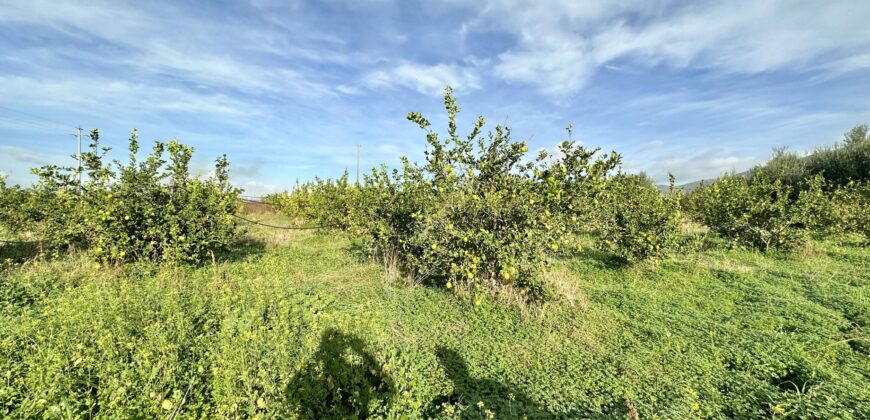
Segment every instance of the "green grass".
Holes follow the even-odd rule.
[[[456,417],[460,418],[627,417],[631,406],[643,417],[775,417],[868,418],[870,412],[870,349],[866,329],[870,318],[870,250],[849,242],[817,241],[800,253],[767,255],[719,246],[701,253],[688,251],[655,265],[623,267],[592,251],[553,261],[551,278],[571,298],[542,308],[502,304],[487,299],[478,307],[444,289],[389,280],[380,266],[359,257],[348,238],[256,227],[243,247],[206,266],[157,267],[149,265],[99,267],[79,256],[6,264],[0,273],[0,416],[25,417],[343,417]],[[3,246],[0,255],[4,256],[24,251]]]

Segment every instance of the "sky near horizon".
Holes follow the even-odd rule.
[[[130,129],[138,128],[144,151],[150,141],[176,138],[195,147],[194,168],[205,173],[216,156],[228,154],[233,182],[256,196],[288,188],[297,180],[339,176],[346,167],[353,175],[359,143],[363,170],[384,162],[394,166],[402,155],[421,161],[425,144],[424,132],[404,118],[409,111],[421,111],[441,133],[447,128],[440,94],[445,84],[453,85],[460,107],[460,131],[467,131],[478,114],[486,116],[490,128],[499,123],[510,125],[515,138],[527,139],[531,149],[549,149],[566,137],[564,126],[574,124],[574,140],[622,153],[625,171],[641,171],[662,182],[670,171],[682,183],[747,169],[769,157],[773,147],[807,150],[837,141],[850,127],[870,120],[870,1],[570,1],[462,0],[428,1],[377,0],[273,1],[0,1],[0,170],[14,183],[28,184],[34,180],[27,168],[52,163],[73,163],[74,127],[101,128],[102,140],[114,149],[112,156],[123,160]]]

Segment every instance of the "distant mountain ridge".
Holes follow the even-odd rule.
[[[675,188],[682,188],[686,194],[690,193],[699,187],[702,183],[708,185],[718,180],[720,178],[716,178],[708,179],[704,179],[683,184],[675,185]],[[661,192],[667,193],[670,189],[669,185],[663,184],[658,184],[657,187]],[[752,175],[752,169],[741,172],[735,174],[741,176],[748,178]]]

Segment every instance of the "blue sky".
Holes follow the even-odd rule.
[[[100,128],[104,139],[121,159],[130,128],[138,128],[143,141],[178,139],[195,147],[195,169],[204,173],[218,154],[229,155],[234,181],[254,196],[290,187],[296,179],[336,176],[355,165],[357,143],[361,145],[362,167],[396,163],[401,155],[422,159],[424,133],[403,118],[410,111],[420,111],[444,131],[444,115],[439,95],[447,82],[456,89],[466,130],[477,113],[487,116],[489,124],[506,123],[534,149],[551,148],[565,136],[564,127],[573,122],[576,140],[624,154],[624,170],[645,172],[662,181],[670,170],[680,183],[716,176],[726,170],[743,170],[766,159],[775,146],[803,150],[834,142],[853,125],[870,121],[870,1],[534,1],[495,0],[401,1],[169,1],[165,2],[0,0],[0,170],[16,183],[30,184],[29,166],[72,161],[74,127]]]

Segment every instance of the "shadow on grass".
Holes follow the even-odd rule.
[[[396,388],[392,380],[383,370],[380,364],[366,349],[366,344],[359,338],[331,328],[323,333],[319,347],[311,361],[293,380],[287,387],[288,403],[295,408],[300,418],[311,419],[324,419],[365,418],[384,414],[390,407]]]
[[[373,256],[371,254],[363,245],[359,240],[351,240],[345,249],[345,251],[351,255],[359,262],[369,262],[373,260]],[[380,262],[380,259],[376,259]]]
[[[436,417],[443,412],[445,406],[453,406],[460,405],[468,407],[461,414],[460,418],[467,419],[474,419],[487,418],[487,411],[491,411],[496,418],[573,418],[588,417],[590,413],[554,413],[540,406],[524,393],[515,388],[491,379],[479,379],[471,377],[466,361],[454,350],[439,346],[435,352],[439,362],[453,385],[453,392],[449,395],[440,397],[432,402],[431,411],[424,416],[430,418]]]
[[[852,244],[850,248],[842,247],[834,249],[829,249],[824,251],[824,254],[828,257],[840,262],[854,264],[857,268],[866,263],[867,258],[863,254],[859,245]]]
[[[249,236],[244,236],[229,246],[228,249],[215,252],[215,257],[218,262],[236,262],[249,261],[257,258],[264,254],[266,249],[266,242],[258,238],[254,238]],[[211,264],[211,261],[203,261],[203,264]]]
[[[432,274],[420,276],[404,267],[398,256],[389,257],[385,252],[373,253],[365,248],[359,241],[352,241],[344,250],[354,257],[357,262],[364,263],[374,263],[397,277],[412,283],[443,290],[447,290],[444,286],[446,282],[446,278],[442,275]]]
[[[621,269],[629,267],[631,265],[628,260],[619,256],[590,247],[585,247],[581,250],[565,254],[559,258],[588,263],[590,266],[601,269]]]
[[[19,264],[37,258],[43,258],[50,260],[61,258],[72,253],[87,252],[87,248],[81,246],[71,247],[64,251],[51,251],[40,248],[40,242],[15,242],[13,243],[0,243],[0,263],[9,262],[13,264]],[[264,253],[266,249],[266,243],[259,239],[246,237],[237,241],[226,249],[215,251],[214,255],[216,262],[237,262],[254,260]],[[119,263],[126,275],[135,278],[142,278],[154,276],[165,263],[151,260],[142,260],[138,261],[128,261],[124,263]],[[178,266],[195,267],[204,267],[212,264],[211,258],[207,255],[203,260],[197,262],[181,261],[177,262]]]
[[[389,416],[399,388],[369,351],[364,341],[358,337],[333,329],[328,329],[322,334],[319,346],[312,358],[286,387],[286,404],[292,408],[293,414],[304,419],[336,419],[382,417]],[[553,413],[538,405],[522,391],[494,380],[473,378],[464,359],[455,350],[439,347],[435,352],[440,365],[453,385],[453,393],[436,398],[428,404],[429,410],[420,413],[425,418],[434,418],[444,414],[444,407],[466,407],[459,413],[461,419],[472,419],[485,418],[485,410],[492,410],[500,418],[568,418],[589,417],[589,413]],[[478,402],[483,402],[483,408],[478,408]]]
[[[16,242],[8,243],[0,242],[0,261],[10,260],[15,263],[18,263],[35,258],[39,253],[40,250],[38,242]]]

